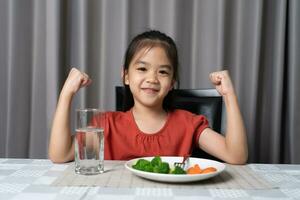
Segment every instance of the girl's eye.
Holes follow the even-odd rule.
[[[163,75],[169,75],[169,72],[164,70],[160,70],[159,73]]]
[[[138,71],[142,71],[142,72],[146,71],[146,68],[144,67],[138,67],[137,69]]]

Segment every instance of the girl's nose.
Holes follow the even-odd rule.
[[[157,83],[158,81],[156,72],[152,71],[151,70],[148,74],[147,78],[147,82],[152,83]]]

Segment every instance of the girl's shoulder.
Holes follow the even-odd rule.
[[[176,117],[193,117],[197,116],[197,115],[189,111],[181,109],[176,109],[172,111],[171,110],[170,114]]]
[[[180,121],[190,123],[190,122],[194,123],[198,123],[201,122],[207,124],[205,123],[209,123],[208,122],[207,118],[203,115],[201,115],[195,114],[189,111],[181,109],[176,109],[172,111],[171,110],[170,114],[173,119]]]
[[[104,111],[104,115],[106,119],[106,120],[111,121],[116,121],[120,122],[123,121],[127,121],[131,119],[131,116],[130,111],[122,112],[124,111],[106,111],[105,113]]]
[[[124,111],[126,112],[120,111],[105,111],[104,113],[106,117],[113,118],[124,117],[128,117],[130,115],[130,111]]]

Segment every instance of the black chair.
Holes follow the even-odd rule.
[[[201,114],[207,117],[210,127],[217,132],[221,132],[222,116],[222,96],[214,89],[175,89],[173,95],[174,93],[174,100],[173,105],[175,108],[187,110],[193,113],[197,114]],[[116,86],[116,111],[124,111],[125,109],[123,100],[125,95],[125,88],[121,86]],[[193,150],[192,155],[194,157],[200,157],[202,158],[217,159],[203,151],[198,148]]]

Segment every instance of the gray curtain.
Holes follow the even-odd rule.
[[[73,103],[72,107],[97,107],[107,110],[115,110],[115,100],[114,87],[121,84],[121,68],[126,47],[133,36],[145,30],[156,29],[165,32],[174,38],[178,46],[180,59],[180,88],[212,88],[208,76],[210,72],[225,69],[229,70],[236,89],[247,130],[250,155],[249,162],[282,163],[300,163],[300,110],[299,106],[300,90],[297,85],[300,81],[299,55],[300,49],[300,0],[233,0],[229,1],[217,0],[163,0],[71,0],[67,1],[55,0],[0,0],[0,93],[0,108],[1,112],[0,129],[0,157],[46,158],[51,124],[58,96],[65,79],[71,67],[76,67],[88,73],[94,81],[89,88],[79,91]]]

